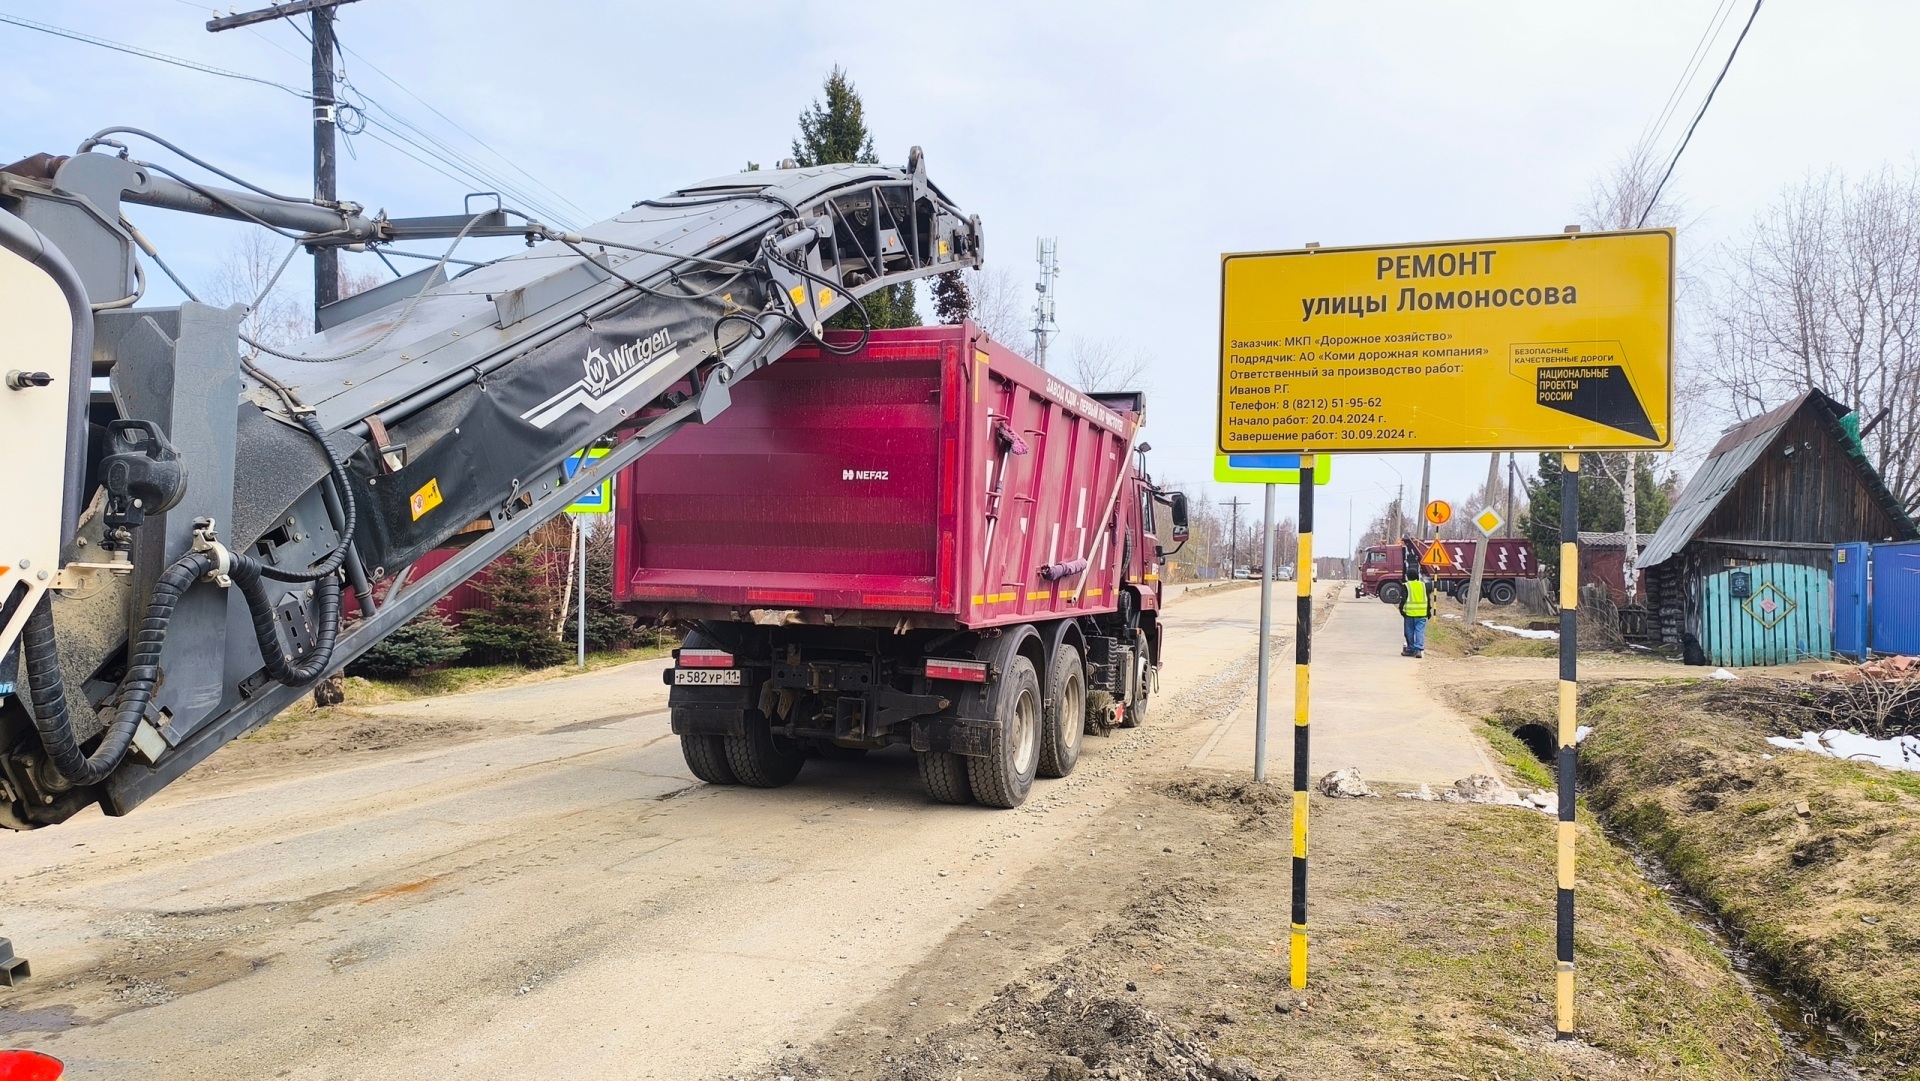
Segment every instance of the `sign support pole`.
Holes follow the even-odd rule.
[[[578,668],[586,669],[587,583],[587,548],[584,516],[575,514],[574,518],[578,556],[578,590],[577,651]]]
[[[1309,706],[1313,576],[1314,478],[1315,456],[1304,454],[1300,457],[1296,619],[1295,642],[1295,728],[1293,774],[1292,833],[1293,843],[1291,897],[1290,972],[1291,986],[1298,990],[1306,987],[1308,934],[1307,917],[1307,884],[1309,757]],[[1271,507],[1271,487],[1267,498]]]
[[[1556,1039],[1566,1040],[1574,1038],[1574,919],[1577,734],[1577,677],[1579,481],[1580,454],[1563,454],[1561,507],[1560,614],[1557,786],[1558,790],[1556,936]]]
[[[1258,643],[1258,678],[1256,712],[1254,779],[1256,783],[1266,782],[1266,772],[1271,658],[1269,654],[1272,583],[1275,569],[1274,528],[1276,485],[1268,482],[1264,487],[1264,538]]]

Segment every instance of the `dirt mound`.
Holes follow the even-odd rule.
[[[1278,1081],[1280,1074],[1264,1075],[1242,1057],[1216,1058],[1197,1041],[1178,1035],[1158,1014],[1142,1005],[1095,991],[1071,977],[1062,977],[1048,986],[1010,985],[983,1010],[980,1018],[1023,1063],[1026,1076],[1047,1081],[1083,1081],[1090,1078],[1122,1077],[1167,1081]],[[970,1053],[943,1042],[920,1046],[893,1065],[892,1072],[881,1075],[899,1081],[947,1081],[969,1063]]]
[[[1175,799],[1212,809],[1241,813],[1240,825],[1245,828],[1260,824],[1270,818],[1277,827],[1286,828],[1290,823],[1291,792],[1264,782],[1214,780],[1197,777],[1182,777],[1167,783],[1162,790]]]

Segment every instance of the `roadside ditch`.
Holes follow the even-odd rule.
[[[1912,871],[1920,854],[1920,775],[1770,746],[1768,736],[1798,737],[1812,723],[1807,685],[1748,677],[1737,681],[1678,679],[1593,684],[1582,688],[1582,720],[1593,732],[1581,745],[1583,795],[1599,822],[1637,857],[1644,874],[1687,919],[1715,942],[1772,1020],[1794,1059],[1789,1076],[1798,1079],[1870,1077],[1920,1081],[1920,876]],[[1554,691],[1548,683],[1462,689],[1463,704],[1504,734],[1553,724]]]

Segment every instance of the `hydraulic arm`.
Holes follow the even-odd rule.
[[[205,185],[130,156],[101,133],[70,157],[37,156],[0,171],[0,434],[7,464],[0,483],[0,825],[24,828],[61,821],[92,802],[122,815],[235,737],[268,720],[591,488],[684,425],[710,419],[728,406],[730,386],[882,288],[979,264],[982,233],[927,179],[917,147],[906,168],[854,165],[748,172],[687,187],[574,234],[495,205],[439,218],[390,219],[355,207]],[[466,268],[452,258],[322,308],[314,336],[279,348],[249,336],[245,306],[140,307],[149,270],[174,273],[121,210],[128,203],[251,221],[307,247],[376,248],[397,240],[522,235],[527,252]],[[426,551],[459,546],[458,554],[425,574],[411,572]],[[593,445],[612,447],[568,476],[566,459]]]

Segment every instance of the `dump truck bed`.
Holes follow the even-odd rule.
[[[965,324],[877,331],[850,356],[804,345],[732,388],[733,406],[710,423],[684,428],[616,482],[615,600],[631,612],[654,618],[755,620],[801,623],[979,628],[1114,610],[1125,559],[1140,578],[1139,500],[1132,482],[1136,397],[1097,398],[1077,390]],[[827,339],[835,350],[860,345],[858,332],[834,332]],[[1060,571],[1080,558],[1089,561],[1084,571]]]

